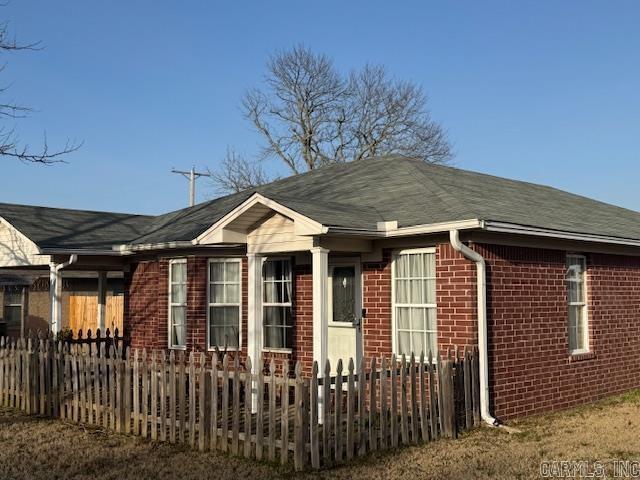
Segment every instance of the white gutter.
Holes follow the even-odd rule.
[[[603,235],[579,233],[535,227],[503,222],[486,221],[484,225],[485,230],[491,232],[506,233],[554,238],[569,240],[595,242],[631,246],[636,247],[640,247],[640,240],[621,237]]]
[[[482,419],[491,426],[497,426],[499,422],[491,414],[489,410],[488,360],[487,334],[486,289],[486,267],[484,258],[479,254],[461,242],[459,236],[459,231],[453,228],[450,232],[450,241],[452,246],[456,251],[460,252],[468,259],[476,263],[477,275],[477,306],[478,328],[479,369],[480,391],[480,407]]]
[[[329,227],[329,234],[335,233],[336,234],[362,236],[368,236],[378,238],[387,238],[436,233],[444,233],[454,229],[458,230],[475,229],[484,229],[484,221],[479,219],[468,219],[459,221],[443,222],[388,229],[384,230],[358,229],[339,227]],[[393,222],[383,222],[386,223],[395,223]]]

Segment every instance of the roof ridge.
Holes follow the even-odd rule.
[[[424,171],[424,167],[430,168],[431,167],[440,166],[417,159],[423,164],[420,167],[412,162],[410,164],[413,170],[417,172],[421,177],[433,187],[430,191],[438,197],[442,202],[448,214],[452,214],[453,213],[449,207],[451,203],[455,202],[457,207],[463,207],[464,205],[457,195],[451,194],[451,192],[438,183],[437,183]],[[446,198],[443,197],[443,192],[448,197]]]

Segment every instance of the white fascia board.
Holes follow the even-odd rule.
[[[260,204],[294,220],[296,227],[296,233],[307,235],[314,235],[327,233],[328,228],[306,216],[302,215],[287,207],[258,193],[254,193],[250,198],[231,211],[193,240],[193,245],[199,245],[204,238],[212,235],[217,231],[224,228],[256,204]]]
[[[631,239],[602,235],[590,234],[586,234],[555,230],[509,223],[486,221],[484,230],[492,232],[519,234],[524,235],[546,237],[580,241],[614,244],[640,247],[640,240]]]

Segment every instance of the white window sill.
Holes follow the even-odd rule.
[[[290,354],[292,353],[292,349],[280,348],[263,348],[262,352],[265,353],[273,353],[286,354]]]
[[[168,348],[169,350],[186,351],[187,349],[187,347],[185,346],[169,346]]]
[[[596,358],[596,354],[592,351],[586,350],[577,350],[570,352],[569,359],[568,359],[570,363],[582,361],[589,360]]]
[[[228,347],[224,348],[217,346],[218,350],[220,353],[231,352],[240,352],[242,349],[242,347]],[[213,352],[212,353],[216,352],[216,347],[210,347],[206,350],[209,352]]]

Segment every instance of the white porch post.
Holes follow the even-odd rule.
[[[50,326],[51,332],[55,335],[61,330],[62,310],[61,302],[62,292],[62,277],[61,270],[56,263],[52,262],[50,265],[50,305],[51,311]]]
[[[258,373],[258,367],[262,352],[263,339],[262,336],[262,295],[261,290],[262,268],[262,257],[253,253],[247,253],[248,275],[248,282],[247,329],[248,336],[247,343],[247,352],[251,359],[252,363],[252,369],[254,374]],[[252,408],[254,414],[257,410],[257,384],[254,380],[252,383]]]
[[[107,286],[107,272],[102,271],[98,273],[98,289],[97,324],[102,334],[105,330],[106,308]]]
[[[329,250],[321,247],[314,247],[310,249],[312,256],[312,283],[313,317],[313,359],[318,363],[319,377],[322,377],[328,356],[328,256]],[[323,390],[319,387],[318,398],[318,416],[320,423],[322,423],[324,407],[324,400],[322,394]]]

